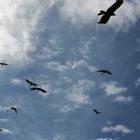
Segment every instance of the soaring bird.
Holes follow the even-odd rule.
[[[101,114],[101,112],[100,112],[95,109],[92,110],[98,115],[99,114]]]
[[[9,107],[11,108],[7,110],[7,112],[11,111],[15,111],[16,115],[17,113],[17,109],[14,107]]]
[[[32,86],[38,86],[38,84],[34,83],[27,79],[25,79],[27,83],[28,83]]]
[[[110,71],[106,70],[98,70],[97,72],[104,74],[106,73],[107,74],[112,75],[112,73]]]
[[[5,66],[9,64],[6,63],[0,63],[1,66],[4,66],[5,64]]]
[[[105,11],[101,10],[99,14],[98,12],[98,16],[103,15],[98,23],[101,24],[106,24],[109,20],[111,16],[115,16],[117,14],[113,13],[123,4],[123,0],[116,0],[116,2],[111,6],[106,10],[108,11]]]
[[[34,87],[29,90],[36,91],[34,90],[39,91],[40,91],[44,93],[48,92],[40,87]]]

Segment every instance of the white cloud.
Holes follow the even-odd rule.
[[[137,64],[136,69],[139,70],[140,70],[140,64]]]
[[[135,82],[135,86],[136,88],[140,86],[140,78],[138,78]]]
[[[128,90],[127,89],[126,87],[119,86],[118,82],[114,81],[107,83],[102,83],[102,85],[100,87],[104,89],[107,95],[108,96],[120,94],[124,93]]]
[[[6,106],[1,106],[0,104],[0,112],[4,112],[8,110],[7,109],[10,107]]]
[[[65,136],[63,135],[58,134],[52,138],[54,139],[52,140],[64,140],[65,138]]]
[[[17,86],[22,85],[23,85],[23,81],[19,79],[15,78],[11,78],[10,80],[10,84],[11,83],[14,85],[19,85]]]
[[[134,99],[130,96],[124,97],[126,96],[119,95],[115,97],[114,102],[127,103],[134,101],[132,100]]]
[[[77,105],[71,105],[67,104],[69,105],[64,105],[61,109],[60,107],[60,111],[65,113],[68,112],[74,111],[74,110],[79,108],[79,106]]]
[[[47,43],[48,44],[47,47],[42,47],[39,51],[35,57],[36,57],[43,60],[44,59],[50,59],[55,58],[63,53],[64,50],[65,49],[60,46],[61,42],[61,38],[60,40],[58,36],[50,36],[52,37],[48,38]]]
[[[65,97],[67,100],[67,104],[64,105],[64,106],[60,108],[60,112],[68,112],[73,111],[81,107],[82,105],[91,103],[91,100],[89,94],[90,90],[94,87],[95,83],[93,81],[87,80],[79,80],[78,83],[73,84],[69,89],[65,90],[66,94],[67,93]]]
[[[111,138],[98,138],[95,140],[114,140]]]
[[[80,26],[78,25],[85,24],[97,24],[99,18],[97,15],[100,10],[104,10],[106,11],[108,7],[112,5],[115,1],[105,0],[106,1],[92,0],[86,0],[88,1],[82,0],[61,0],[62,6],[60,12],[60,14],[64,19],[69,20],[75,25]],[[115,13],[118,15],[116,16],[111,18],[110,22],[107,24],[116,28],[116,27],[120,28],[122,26],[125,28],[129,27],[129,26],[134,24],[139,18],[140,12],[140,5],[139,0],[134,0],[132,1],[124,1],[124,3]]]
[[[94,87],[95,83],[93,81],[85,80],[79,80],[77,84],[75,84],[68,90],[66,98],[70,101],[78,105],[85,104],[89,103],[90,101],[90,100],[89,96],[87,92],[92,88]]]
[[[48,68],[55,71],[66,72],[64,71],[68,70],[69,64],[66,64],[66,65],[59,63],[61,62],[57,62],[53,61],[55,62],[51,61],[53,62],[48,62],[47,64],[47,68]]]
[[[0,3],[0,10],[1,8],[0,17],[0,31],[1,29],[0,36],[0,60],[2,61],[6,61],[7,63],[11,63],[17,65],[21,65],[27,63],[31,60],[29,56],[30,52],[34,51],[35,47],[34,41],[33,40],[34,36],[34,32],[39,21],[43,14],[44,10],[46,10],[47,11],[52,4],[51,0],[47,1],[33,0],[30,1],[26,0],[23,1],[19,0],[1,0]]]
[[[9,120],[4,118],[0,118],[0,122],[4,122],[4,123],[9,121]]]
[[[102,128],[102,132],[107,133],[112,132],[125,134],[129,134],[133,132],[134,131],[130,129],[123,125],[118,125],[114,126],[107,126]]]

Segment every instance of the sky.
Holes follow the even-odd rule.
[[[140,4],[139,0],[130,0],[124,1],[123,5],[115,12],[117,16],[113,16],[106,25],[97,24],[100,19],[97,15],[100,10],[105,10],[116,1],[114,0],[48,0],[0,0],[0,62],[4,62],[10,64],[7,66],[0,66],[0,127],[5,131],[0,133],[0,140],[82,140],[138,140],[140,125],[139,119],[140,115],[140,96],[139,94],[140,84]],[[40,85],[43,89],[47,90],[47,93],[35,92],[30,90],[30,86],[26,83],[25,79],[28,79]],[[101,69],[106,69],[112,72],[112,75],[102,75],[96,71]],[[14,112],[6,112],[12,105],[18,109],[18,115]],[[92,108],[102,112],[100,115],[96,115]]]

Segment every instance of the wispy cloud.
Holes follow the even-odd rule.
[[[129,96],[125,96],[119,95],[115,97],[114,102],[127,103],[129,103],[133,101],[133,97]]]
[[[137,63],[136,69],[139,70],[140,70],[140,62],[138,65]]]
[[[135,86],[136,88],[140,86],[140,78],[138,78],[135,82]]]
[[[128,90],[127,89],[126,87],[119,86],[119,83],[115,81],[112,81],[108,83],[102,83],[102,85],[100,86],[103,90],[104,89],[105,92],[107,96],[115,95],[124,93]]]
[[[87,80],[79,80],[78,83],[74,84],[66,91],[67,95],[65,97],[67,100],[67,104],[63,106],[60,110],[61,112],[65,112],[74,111],[76,109],[77,109],[82,106],[82,105],[91,103],[91,100],[89,94],[90,90],[95,86],[95,83],[93,81]]]
[[[125,126],[120,124],[121,125],[111,126],[106,126],[102,128],[102,132],[107,133],[113,132],[116,133],[129,134],[130,134],[134,131]]]
[[[89,103],[89,97],[87,92],[90,90],[91,90],[92,86],[93,88],[95,84],[93,81],[87,80],[79,80],[77,84],[75,84],[68,90],[66,98],[74,103],[79,104],[85,104]]]
[[[0,122],[1,122],[5,123],[9,121],[9,120],[4,118],[0,118]]]
[[[65,136],[63,135],[58,134],[52,138],[54,139],[52,140],[64,140],[65,138]]]
[[[14,86],[15,85],[19,86],[24,84],[24,83],[21,79],[15,78],[11,78],[10,80],[10,84],[11,82]]]
[[[98,138],[95,140],[115,140],[112,138]]]

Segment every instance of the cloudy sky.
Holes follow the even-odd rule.
[[[97,24],[100,18],[97,15],[100,10],[106,10],[115,0],[32,0],[0,0],[0,62],[5,62],[10,65],[0,67],[0,127],[5,131],[0,133],[0,139],[5,140],[96,140],[137,140],[140,136],[139,132],[140,126],[139,118],[140,116],[140,95],[139,93],[140,85],[140,4],[139,0],[127,0],[116,12],[116,16],[112,17],[106,26]],[[34,92],[30,91],[29,85],[25,82],[25,78],[35,82],[48,91],[47,93]],[[101,75],[95,71],[100,69],[106,69],[111,71],[114,75]],[[17,115],[13,112],[6,112],[10,106],[15,106],[18,111]],[[93,107],[102,112],[102,114],[97,116],[93,111]]]

